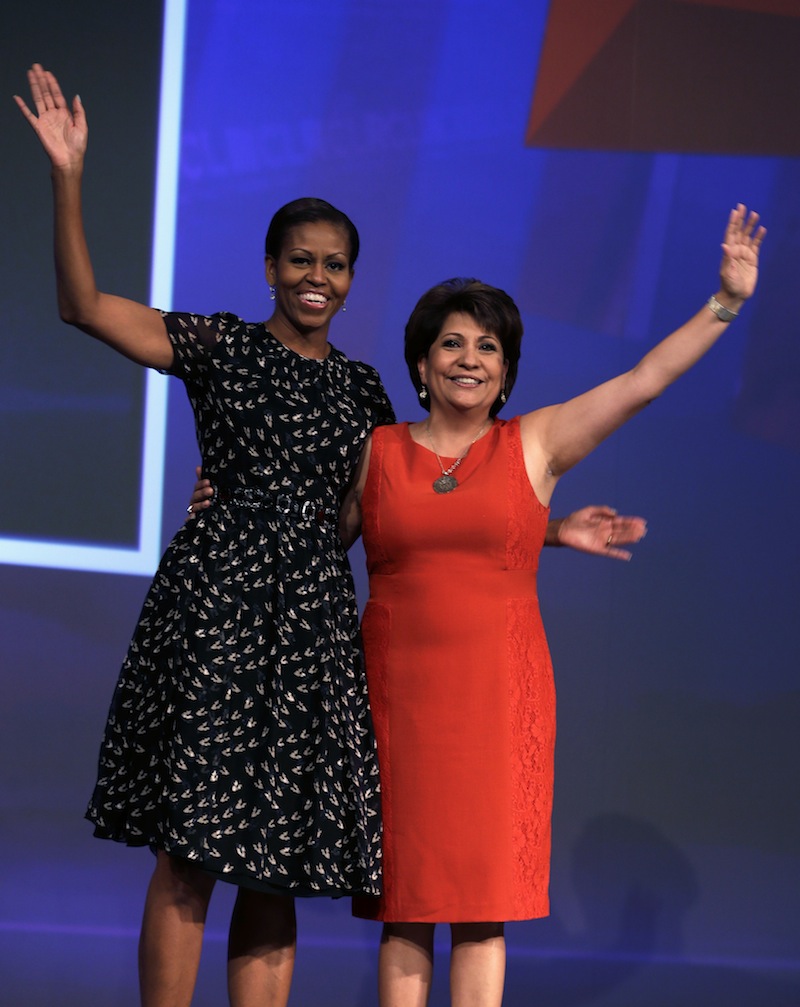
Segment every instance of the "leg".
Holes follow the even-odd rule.
[[[139,966],[141,1007],[187,1007],[191,1003],[200,957],[205,920],[214,882],[213,878],[188,862],[159,851],[154,872],[148,889],[139,944]]]
[[[502,923],[452,924],[452,947],[450,977],[452,1007],[500,1007],[502,1002],[505,972],[505,950],[504,927]]]
[[[232,1007],[285,1007],[288,1001],[296,950],[296,923],[294,898],[268,894],[240,888],[238,892],[231,922],[228,950],[228,990]]]
[[[433,968],[433,945],[434,925],[419,923],[386,923],[383,929],[379,957],[379,1007],[425,1007],[429,997]]]

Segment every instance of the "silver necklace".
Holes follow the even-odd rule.
[[[432,485],[434,491],[439,494],[446,494],[451,492],[459,485],[452,473],[458,468],[468,453],[470,449],[480,436],[487,422],[485,420],[473,439],[450,466],[446,470],[443,464],[434,444],[430,431],[428,419],[425,426],[425,432],[441,470],[441,476],[436,479]]]

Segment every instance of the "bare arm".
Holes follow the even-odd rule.
[[[101,292],[97,289],[83,224],[81,190],[84,160],[88,139],[88,127],[81,99],[75,97],[70,110],[55,77],[35,63],[28,75],[35,115],[18,95],[15,101],[38,137],[51,163],[54,209],[54,248],[59,311],[62,319],[104,342],[131,359],[143,365],[165,369],[173,363],[173,352],[163,320],[157,311],[138,302]]]
[[[688,370],[711,348],[727,328],[728,323],[720,319],[708,306],[704,306],[696,315],[657,345],[632,369],[569,401],[528,414],[520,419],[526,465],[533,486],[543,503],[548,503],[558,478],[587,455],[609,435],[661,394],[667,387]],[[750,213],[741,204],[731,211],[725,235],[717,301],[735,313],[756,289],[760,245],[766,232],[758,223],[758,214]]]
[[[354,474],[353,480],[341,507],[339,525],[340,536],[346,549],[350,548],[357,539],[361,533],[362,520],[361,499],[366,482],[371,452],[371,436],[366,440]]]

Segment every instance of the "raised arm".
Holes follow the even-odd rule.
[[[533,485],[542,502],[548,503],[558,478],[587,455],[609,435],[661,394],[667,387],[688,370],[714,345],[743,304],[754,292],[757,280],[759,251],[766,230],[758,224],[758,216],[739,204],[730,214],[722,246],[723,254],[720,272],[720,287],[714,299],[687,322],[657,345],[632,369],[569,401],[528,414],[520,420],[527,469]]]
[[[54,248],[59,312],[62,319],[106,343],[138,363],[164,369],[172,364],[173,352],[163,320],[157,311],[141,303],[101,292],[97,288],[84,230],[81,197],[81,185],[88,134],[86,115],[80,98],[75,96],[70,110],[54,75],[35,63],[28,74],[35,115],[20,96],[14,96],[16,103],[38,137],[50,161],[54,204]]]

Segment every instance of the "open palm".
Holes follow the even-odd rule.
[[[732,296],[745,299],[751,297],[757,284],[760,247],[767,230],[758,224],[759,214],[752,212],[748,213],[743,204],[739,204],[731,211],[722,246],[723,257],[720,269],[720,276],[723,289]]]
[[[35,114],[20,96],[14,96],[16,103],[37,135],[53,166],[59,168],[78,166],[82,164],[88,140],[88,129],[84,110],[79,98],[75,98],[70,109],[53,74],[44,70],[40,64],[34,64],[28,72],[28,77]]]
[[[619,515],[614,509],[604,506],[590,505],[572,513],[561,522],[558,533],[558,540],[561,544],[586,553],[624,560],[631,559],[631,552],[619,546],[634,544],[640,541],[646,533],[647,527],[644,518]]]

